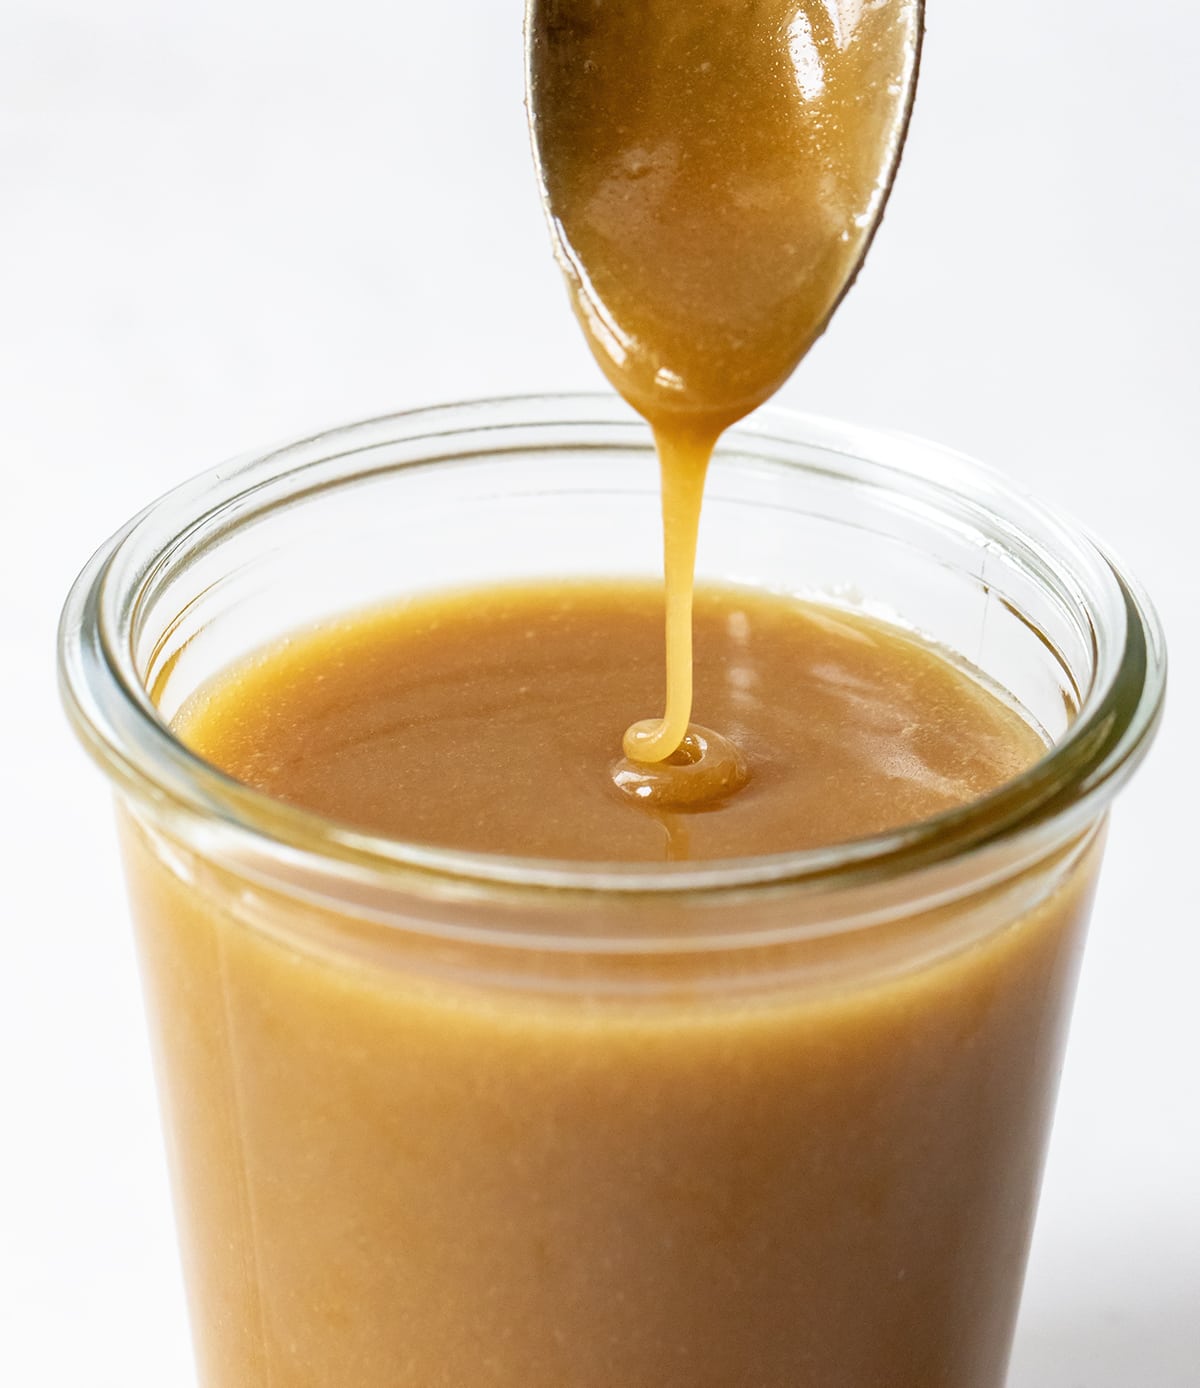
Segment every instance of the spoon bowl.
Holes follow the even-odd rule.
[[[529,119],[542,194],[573,305],[592,350],[614,387],[654,422],[681,420],[714,435],[775,393],[819,335],[858,272],[887,202],[908,127],[918,71],[923,22],[923,0],[693,0],[528,0],[526,36]]]

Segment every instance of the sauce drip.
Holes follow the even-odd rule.
[[[531,125],[557,255],[588,343],[613,386],[654,428],[663,480],[667,685],[664,717],[632,725],[623,739],[627,759],[661,764],[679,747],[688,729],[692,703],[691,595],[704,479],[721,431],[772,396],[820,333],[859,268],[881,215],[903,144],[916,76],[921,27],[921,0],[693,0],[530,0],[527,29]]]
[[[682,744],[688,731],[693,699],[693,641],[692,618],[695,561],[704,484],[715,440],[704,434],[691,435],[676,427],[656,430],[656,443],[660,461],[666,602],[666,710],[662,719],[634,722],[623,735],[623,749],[627,758],[643,764],[665,763]]]
[[[613,767],[613,781],[620,790],[648,808],[666,811],[687,809],[716,803],[740,789],[748,781],[749,773],[745,759],[734,743],[711,730],[692,723],[687,729],[678,746],[659,766],[648,767],[637,759],[624,757]]]

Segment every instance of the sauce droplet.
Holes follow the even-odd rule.
[[[666,810],[701,810],[721,802],[742,788],[750,778],[749,768],[741,752],[730,740],[707,728],[692,723],[675,750],[663,760],[649,764],[624,756],[612,766],[612,782],[623,793],[649,809]],[[657,727],[658,719],[647,725],[635,724],[631,733],[644,726]]]

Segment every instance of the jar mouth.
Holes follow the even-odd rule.
[[[905,486],[918,505],[935,499],[956,514],[970,511],[1021,548],[1031,567],[1051,569],[1089,631],[1094,666],[1070,727],[1036,764],[989,794],[958,808],[898,829],[821,848],[750,858],[646,865],[520,858],[451,849],[375,835],[279,801],[237,782],[187,749],[160,715],[138,667],[136,649],[144,598],[201,534],[226,533],[252,515],[365,475],[515,449],[559,451],[608,445],[650,447],[646,427],[614,398],[596,393],[506,397],[418,409],[334,429],[200,475],[151,504],[101,547],[79,575],[63,608],[58,645],[60,685],[68,715],[87,749],[122,791],[251,849],[349,881],[413,888],[414,879],[495,889],[507,886],[554,892],[686,894],[786,884],[851,885],[909,874],[1003,843],[1037,850],[1049,837],[1060,842],[1100,814],[1145,753],[1162,713],[1166,676],[1166,646],[1157,616],[1137,583],[1091,538],[988,468],[938,446],[896,433],[867,430],[777,408],[765,408],[727,432],[718,452],[764,453],[787,465],[789,449],[816,445],[829,460],[863,461],[883,481]]]

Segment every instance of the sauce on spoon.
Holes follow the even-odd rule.
[[[704,479],[721,431],[769,398],[794,370],[853,281],[881,216],[901,152],[915,88],[922,26],[922,0],[608,0],[529,0],[527,27],[529,109],[537,164],[557,255],[588,343],[615,389],[652,424],[661,466],[666,592],[666,707],[664,717],[634,724],[624,736],[625,758],[643,765],[663,765],[687,737],[692,703],[692,586]],[[714,791],[728,792],[726,758],[714,764]],[[689,759],[690,799],[700,775]]]

